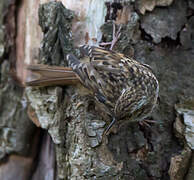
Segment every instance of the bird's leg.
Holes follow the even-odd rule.
[[[151,127],[152,126],[148,123],[152,123],[156,124],[157,122],[153,120],[150,120],[146,119],[138,123],[142,126],[147,126],[150,131],[155,135],[158,135],[158,132],[155,130],[153,129],[155,128]]]
[[[139,123],[141,126],[146,125],[146,126],[151,127],[149,123],[156,123],[156,121],[147,119],[144,120],[139,122]]]
[[[115,44],[118,40],[121,35],[120,30],[121,32],[122,25],[120,25],[118,30],[115,34],[115,27],[116,29],[115,24],[113,24],[113,38],[112,43],[110,49],[111,50],[112,50]]]
[[[123,25],[120,25],[118,30],[116,33],[116,26],[114,22],[113,25],[113,38],[111,42],[101,43],[99,44],[102,46],[111,45],[110,49],[111,51],[118,40],[121,34],[121,31],[120,33],[122,26]]]
[[[116,119],[113,115],[113,120],[112,121],[105,130],[104,133],[105,134],[107,134],[116,121]]]

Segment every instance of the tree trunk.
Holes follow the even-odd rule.
[[[8,2],[4,1],[0,4],[0,11],[6,13],[0,13],[0,63],[1,67],[0,112],[0,159],[8,159],[0,165],[0,178],[5,179],[39,179],[102,179],[106,180],[119,179],[133,180],[137,179],[146,180],[193,180],[194,168],[193,152],[194,146],[194,75],[194,53],[193,44],[194,4],[191,0],[183,1],[164,0],[108,1],[50,1],[13,1]],[[156,123],[145,125],[125,123],[115,126],[107,136],[103,136],[104,129],[111,120],[96,108],[94,99],[72,86],[65,87],[29,88],[18,87],[11,78],[9,71],[13,72],[14,68],[18,80],[23,83],[29,75],[25,68],[25,64],[38,63],[53,65],[66,66],[66,54],[71,52],[79,56],[78,46],[83,44],[96,45],[103,41],[108,42],[112,40],[112,35],[113,20],[118,28],[122,23],[121,35],[113,50],[134,58],[140,62],[149,64],[158,78],[160,87],[159,100],[157,107],[149,118]],[[46,130],[41,130],[32,124],[31,120],[39,127]],[[13,169],[12,173],[8,173],[9,168]]]

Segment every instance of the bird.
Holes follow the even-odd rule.
[[[159,83],[150,66],[137,61],[120,53],[110,50],[105,50],[104,48],[92,46],[84,45],[80,47],[81,54],[84,54],[85,59],[82,61],[72,54],[67,54],[66,59],[69,67],[65,67],[42,65],[28,65],[27,69],[31,74],[26,82],[26,86],[41,86],[64,85],[72,85],[79,84],[85,88],[94,98],[97,103],[101,108],[105,112],[113,119],[105,129],[105,134],[107,134],[114,124],[124,119],[128,119],[129,122],[141,122],[150,115],[157,103],[159,88]]]

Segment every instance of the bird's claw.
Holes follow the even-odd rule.
[[[120,37],[121,35],[121,31],[120,33],[122,26],[123,25],[120,25],[118,30],[116,33],[116,26],[114,22],[113,25],[113,38],[111,42],[103,42],[99,44],[102,46],[112,45],[110,46],[110,50],[112,50],[114,46]]]

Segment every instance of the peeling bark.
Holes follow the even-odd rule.
[[[192,33],[194,29],[193,24],[193,4],[191,0],[183,1],[162,0],[158,1],[148,1],[102,2],[98,7],[95,1],[60,1],[53,1],[46,4],[41,4],[49,1],[21,1],[17,10],[17,36],[16,41],[17,73],[20,78],[25,80],[26,74],[24,67],[24,63],[39,63],[66,66],[65,57],[67,53],[71,52],[80,57],[80,53],[76,46],[84,43],[97,44],[101,41],[112,41],[112,23],[114,19],[117,25],[122,24],[121,36],[114,49],[134,58],[139,61],[150,65],[157,76],[160,84],[160,103],[149,119],[156,121],[156,123],[145,126],[127,123],[119,124],[106,136],[102,135],[106,124],[111,120],[96,109],[95,102],[92,97],[81,93],[78,89],[71,87],[27,88],[25,92],[31,106],[28,112],[33,121],[50,134],[52,141],[47,139],[41,148],[36,168],[32,175],[34,179],[48,175],[51,179],[121,179],[161,180],[182,179],[191,180],[193,176],[193,152],[190,139],[191,132],[187,133],[186,129],[192,129],[188,120],[182,118],[175,104],[184,105],[184,101],[194,97],[194,76],[194,65]],[[18,153],[25,154],[27,141],[30,130],[33,126],[27,116],[26,109],[22,104],[23,91],[10,83],[6,68],[9,67],[11,61],[1,60],[1,87],[0,91],[1,101],[0,120],[7,117],[5,105],[15,110],[8,120],[4,120],[2,124],[7,126],[13,123],[14,125],[10,132],[21,141],[12,140],[13,136],[5,142],[11,143],[5,145],[2,157],[7,154]],[[9,49],[13,50],[9,56],[13,63],[15,27],[13,20],[15,4],[12,4],[10,13],[4,26],[9,27],[10,33],[7,46],[3,43],[2,39],[5,35],[1,36],[4,29],[0,27],[0,59],[8,59]],[[3,127],[0,139],[8,137]],[[45,168],[44,172],[40,170],[45,161],[50,169]],[[20,136],[21,127],[25,127],[23,132],[24,136]],[[30,170],[34,156],[30,160]],[[192,105],[186,109],[194,109]],[[39,16],[37,11],[40,5]],[[8,91],[11,95],[5,96]],[[56,157],[56,170],[54,163]],[[27,19],[22,19],[25,14]],[[55,152],[53,146],[55,143]],[[49,175],[49,169],[52,175]]]

